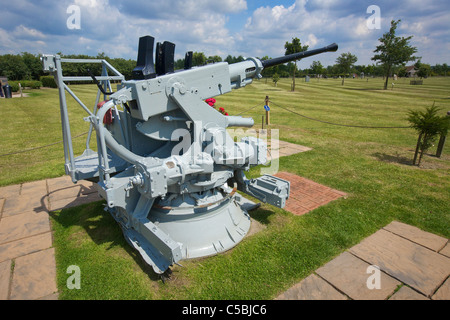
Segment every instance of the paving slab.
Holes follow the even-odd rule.
[[[92,182],[84,181],[74,184],[68,176],[58,178],[38,181],[0,188],[0,299],[43,300],[58,300],[58,295],[56,285],[56,266],[52,241],[52,235],[48,212],[50,208],[59,209],[76,206],[91,202],[101,200]]]
[[[20,195],[29,195],[33,197],[38,197],[40,198],[48,194],[47,185],[47,184],[46,180],[39,180],[41,181],[36,181],[22,184]]]
[[[384,229],[418,244],[437,252],[445,247],[447,243],[447,239],[431,233],[423,231],[419,228],[396,221],[394,221],[382,229]]]
[[[437,291],[432,297],[432,300],[450,300],[450,278],[448,278],[444,283]]]
[[[47,180],[48,191],[50,192],[63,188],[74,186],[75,184],[72,182],[71,177],[66,175],[61,177],[50,179]]]
[[[93,182],[85,181],[79,181],[78,183],[74,184],[69,177],[62,177],[60,178],[52,179],[47,181],[49,193],[49,200],[51,204],[54,201],[86,195],[97,192]]]
[[[7,300],[9,295],[9,286],[11,275],[11,267],[12,261],[10,260],[6,260],[8,261],[0,262],[0,300]]]
[[[240,130],[242,131],[230,129],[232,130],[228,130],[232,137],[236,136],[239,141],[243,137],[250,136],[257,137],[264,140],[267,145],[267,158],[269,161],[277,159],[284,156],[287,156],[312,150],[312,148],[284,141],[278,139],[279,135],[274,133],[274,131],[269,132],[270,136],[268,138],[268,131],[266,130],[254,129],[245,130]]]
[[[20,193],[21,185],[19,184],[15,185],[13,185],[4,187],[0,187],[0,198],[7,198],[13,196],[18,196]]]
[[[71,198],[82,197],[97,192],[93,185],[89,187],[83,184],[79,184],[72,186],[58,189],[54,191],[49,193],[49,202],[52,203],[59,200]]]
[[[348,252],[344,252],[339,256],[316,271],[317,274],[331,284],[336,288],[354,300],[383,300],[389,297],[401,283],[398,281],[382,272],[380,272],[380,288],[374,288],[370,289],[367,284],[368,280],[372,275],[372,270],[368,269],[371,265],[354,256]]]
[[[11,291],[10,300],[33,300],[48,296],[57,292],[56,279],[56,264],[54,254],[54,247],[46,250],[41,251],[17,258],[15,261],[14,273],[11,285]]]
[[[46,212],[34,213],[36,212],[28,212],[4,218],[0,220],[0,244],[24,238],[43,233],[50,232],[50,226],[48,213]]]
[[[419,291],[429,298],[435,291],[445,280],[450,275],[450,259],[444,256],[383,229],[381,229],[361,242],[349,250],[352,254],[369,263],[379,266],[384,272]]]
[[[15,241],[4,243],[6,244],[0,244],[0,262],[7,260],[12,259],[35,252],[47,249],[52,247],[52,236],[51,231],[47,233],[41,234],[26,238]]]
[[[6,198],[3,208],[2,218],[31,211],[35,212],[39,212],[48,211],[48,196],[38,197],[31,197],[28,195],[19,195],[21,196]]]
[[[397,292],[390,297],[389,301],[394,300],[430,300],[430,299],[421,294],[407,286],[402,286]]]
[[[348,300],[346,296],[341,293],[334,288],[328,283],[324,280],[317,276],[312,274],[277,297],[276,300]]]
[[[37,299],[40,300],[44,300],[51,301],[55,300],[55,301],[59,299],[59,293],[57,292],[52,294],[51,294],[47,296]]]
[[[96,193],[89,193],[91,194],[76,196],[78,197],[65,198],[57,200],[51,201],[49,206],[51,211],[59,210],[78,206],[96,201],[99,201],[104,200]]]
[[[439,253],[445,256],[450,258],[450,243],[447,243],[445,247],[441,250],[440,249]]]

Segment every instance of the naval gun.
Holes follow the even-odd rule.
[[[263,202],[282,208],[289,196],[290,182],[266,174],[256,179],[247,179],[244,173],[249,167],[267,163],[267,146],[264,140],[256,137],[244,137],[238,143],[231,138],[226,129],[230,127],[251,127],[255,124],[252,118],[224,115],[208,105],[204,100],[228,93],[251,83],[254,78],[261,78],[262,69],[326,52],[334,52],[339,47],[335,44],[322,48],[262,61],[256,57],[234,64],[223,62],[197,67],[192,67],[192,52],[186,53],[184,70],[174,70],[174,58],[175,44],[169,42],[157,43],[154,57],[154,37],[147,36],[139,38],[138,59],[131,80],[127,80],[105,60],[65,59],[57,55],[42,55],[43,70],[54,75],[59,91],[66,174],[70,175],[74,183],[83,179],[94,181],[100,196],[106,200],[106,208],[121,227],[126,240],[158,274],[162,274],[174,264],[179,264],[180,260],[214,255],[232,248],[240,242],[248,232],[251,222],[245,202],[237,190],[250,195]],[[85,152],[80,156],[74,157],[66,97],[67,91],[89,114],[85,119],[90,125]],[[99,89],[93,112],[87,108],[65,82],[83,81],[94,80]],[[62,63],[102,63],[102,76],[76,77],[63,75]],[[97,151],[92,150],[88,144],[94,129],[96,133]],[[116,92],[112,92],[111,81],[120,81]]]

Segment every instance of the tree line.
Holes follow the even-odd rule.
[[[383,66],[374,64],[368,65],[351,65],[350,69],[346,69],[345,65],[337,63],[333,65],[325,67],[318,61],[313,61],[309,67],[304,69],[299,69],[295,63],[291,62],[287,64],[268,68],[263,71],[263,77],[272,77],[276,73],[281,77],[290,77],[294,71],[297,77],[303,77],[307,75],[340,76],[348,76],[352,74],[360,75],[362,73],[373,76],[384,76]],[[6,76],[10,80],[40,80],[40,77],[44,75],[39,55],[35,55],[27,52],[15,55],[11,54],[0,55],[0,76]],[[131,79],[132,70],[136,67],[136,60],[119,58],[111,58],[102,53],[100,53],[95,56],[84,55],[80,54],[76,55],[62,55],[63,58],[84,59],[105,59],[127,79]],[[243,56],[233,56],[229,55],[224,59],[218,56],[207,56],[201,52],[194,52],[193,59],[193,65],[198,66],[223,61],[230,64],[245,61]],[[68,76],[84,76],[88,75],[87,69],[89,69],[95,74],[101,74],[101,66],[97,64],[63,64],[64,74]],[[418,69],[423,71],[418,76],[446,76],[450,70],[447,64],[437,64],[433,66],[423,63],[419,60],[415,65]],[[401,76],[406,75],[406,67],[401,65],[394,68],[392,73]],[[184,69],[184,59],[179,59],[175,61],[175,70]],[[261,60],[271,59],[266,56]]]

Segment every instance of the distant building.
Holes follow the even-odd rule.
[[[406,68],[406,77],[414,77],[419,70],[420,69],[416,68],[413,64],[413,66],[410,66]]]

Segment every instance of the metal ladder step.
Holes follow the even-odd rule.
[[[98,153],[92,150],[88,149],[80,156],[75,158],[75,167],[71,170],[70,168],[68,172],[74,172],[74,177],[78,180],[85,180],[97,177],[99,176],[99,166]],[[112,153],[108,152],[108,161],[110,172],[111,173],[122,171],[130,165],[124,160]]]

